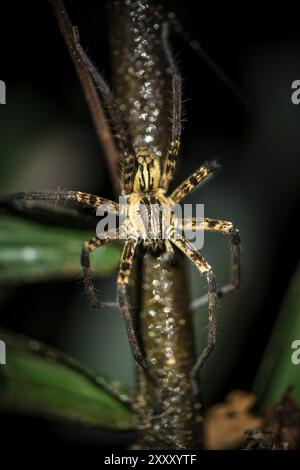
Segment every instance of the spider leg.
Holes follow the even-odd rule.
[[[77,28],[74,29],[64,4],[63,0],[50,0],[54,10],[59,28],[62,34],[79,78],[96,131],[99,139],[103,147],[105,154],[113,179],[116,191],[118,194],[118,153],[112,136],[107,121],[98,93],[89,72],[78,51],[76,38],[78,37]]]
[[[136,161],[135,154],[133,149],[124,123],[122,119],[121,114],[117,107],[113,94],[110,88],[82,47],[79,41],[79,37],[78,30],[74,28],[74,34],[76,47],[81,59],[85,65],[100,93],[112,122],[114,131],[114,136],[117,142],[117,145],[122,159],[121,182],[120,180],[121,187],[121,191],[126,194],[132,192],[133,181],[132,180],[132,175],[136,168]]]
[[[182,80],[179,73],[173,58],[168,39],[169,32],[168,27],[168,23],[162,23],[162,43],[164,50],[172,75],[172,125],[171,138],[169,143],[162,173],[160,185],[163,189],[167,189],[175,171],[177,157],[180,149],[180,140],[182,127],[181,123],[182,117],[182,95],[181,88]]]
[[[114,213],[118,211],[118,204],[109,200],[102,198],[98,196],[78,191],[33,191],[29,192],[21,192],[4,195],[0,196],[0,203],[5,204],[13,200],[26,200],[49,201],[61,201],[65,202],[72,201],[78,204],[83,207],[92,208],[96,208],[101,205],[105,205],[108,211]]]
[[[178,203],[190,193],[205,179],[209,176],[211,176],[219,170],[219,165],[214,161],[205,164],[200,167],[189,177],[180,185],[172,192],[171,197],[174,203]]]
[[[218,232],[230,236],[231,242],[231,278],[229,283],[218,289],[217,293],[218,297],[222,297],[238,288],[240,284],[240,236],[238,231],[231,222],[230,222],[208,218],[204,218],[203,220],[198,220],[194,217],[189,219],[184,219],[179,229],[180,230],[184,229],[190,231],[202,230]],[[207,302],[207,296],[203,296],[193,301],[191,305],[191,309],[195,309]]]
[[[31,219],[31,216],[41,216],[47,220],[51,220],[53,224],[62,220],[63,217],[73,220],[89,228],[94,227],[95,223],[93,215],[87,214],[83,212],[78,208],[57,206],[56,204],[49,204],[47,202],[39,201],[41,202],[17,199],[4,200],[0,194],[0,209],[4,208],[9,210],[13,214],[21,214],[27,218]]]
[[[99,247],[102,246],[110,241],[116,237],[111,232],[107,232],[105,238],[101,239],[94,237],[88,241],[83,244],[81,255],[81,264],[83,271],[85,290],[87,294],[89,302],[92,308],[98,308],[100,309],[106,307],[118,307],[118,303],[100,303],[97,299],[95,292],[90,264],[90,253]]]
[[[196,383],[196,377],[211,353],[215,347],[216,341],[217,319],[216,315],[217,305],[217,288],[214,274],[210,266],[207,262],[196,249],[184,236],[182,239],[178,239],[172,238],[172,242],[186,255],[204,276],[205,276],[208,288],[208,307],[209,311],[208,318],[208,340],[207,345],[197,360],[191,371],[191,378],[196,391],[197,390]]]
[[[130,346],[135,360],[140,365],[150,382],[156,387],[157,385],[157,381],[151,370],[143,353],[138,334],[135,327],[133,317],[132,308],[129,301],[129,286],[130,276],[138,243],[138,241],[131,239],[126,240],[121,258],[117,283],[118,301],[124,319]]]

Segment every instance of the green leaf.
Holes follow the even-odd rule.
[[[67,279],[78,278],[82,276],[82,270],[80,264],[80,255],[83,242],[90,239],[94,235],[92,231],[69,228],[64,228],[40,225],[17,217],[9,216],[1,216],[0,221],[0,281],[29,282],[56,279]],[[111,243],[96,250],[92,254],[91,259],[94,275],[108,275],[116,269],[120,258],[120,247],[116,244]]]
[[[292,355],[295,350],[292,347],[292,343],[296,340],[300,340],[300,268],[298,268],[287,291],[269,343],[264,354],[254,385],[254,392],[257,394],[262,405],[269,403],[278,403],[284,394],[291,385],[292,389],[292,397],[300,404],[300,365],[293,364],[292,359]]]
[[[110,389],[113,383],[93,373],[68,356],[46,346],[39,342],[23,336],[9,333],[5,331],[0,331],[0,339],[6,344],[6,364],[0,365],[0,409],[38,416],[76,420],[83,424],[115,430],[132,430],[134,426],[134,416],[129,407],[110,393]],[[119,384],[118,391],[123,401],[126,401],[126,397]]]

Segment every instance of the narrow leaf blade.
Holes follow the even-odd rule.
[[[300,340],[300,268],[295,274],[288,289],[277,320],[269,343],[264,354],[254,385],[254,392],[259,396],[261,404],[272,403],[278,403],[286,392],[289,387],[292,387],[292,397],[300,404],[300,383],[299,379],[300,367],[292,362],[292,355],[294,351],[291,344],[296,340]]]
[[[91,238],[94,234],[87,230],[80,230],[72,228],[48,227],[13,216],[2,216],[0,222],[1,226],[0,235],[0,282],[32,282],[56,279],[73,279],[80,278],[82,274],[80,263],[80,255],[83,242]],[[103,276],[108,275],[116,269],[120,256],[120,247],[112,242],[96,250],[92,255],[92,265],[94,274]]]
[[[110,394],[108,390],[110,385],[107,380],[94,374],[82,366],[78,362],[67,356],[34,340],[22,336],[9,333],[5,331],[0,331],[0,338],[6,346],[6,364],[0,365],[0,409],[32,415],[79,421],[83,424],[121,431],[134,429],[134,419],[130,408]],[[102,386],[106,383],[107,387]]]

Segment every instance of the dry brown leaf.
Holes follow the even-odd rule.
[[[256,400],[255,396],[251,393],[239,390],[234,390],[226,396],[224,403],[220,403],[215,405],[209,409],[206,415],[204,424],[205,448],[209,450],[215,450],[232,449],[238,447],[243,440],[245,431],[250,428],[260,428],[263,421],[261,417],[256,416],[250,411]]]

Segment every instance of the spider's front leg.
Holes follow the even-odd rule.
[[[189,219],[184,219],[178,226],[180,232],[202,230],[216,232],[230,236],[231,254],[231,278],[229,283],[217,290],[218,297],[222,297],[235,290],[239,287],[241,274],[240,273],[240,238],[239,231],[234,227],[233,223],[227,221],[205,218],[202,220],[198,220],[194,217]],[[207,295],[193,301],[191,305],[191,309],[195,309],[207,302]]]
[[[211,267],[191,243],[185,238],[176,239],[176,237],[172,238],[172,243],[178,247],[192,262],[203,275],[205,276],[208,288],[208,307],[209,311],[208,316],[208,341],[206,347],[199,357],[191,371],[191,377],[196,391],[197,389],[195,380],[198,373],[208,358],[215,346],[216,342],[217,319],[216,315],[217,305],[217,287],[214,274]]]
[[[161,179],[160,185],[163,189],[167,190],[170,182],[173,178],[176,166],[176,162],[180,147],[181,132],[182,128],[181,122],[182,118],[182,80],[176,65],[174,61],[169,43],[169,32],[168,23],[163,23],[162,28],[162,43],[172,76],[172,121],[171,138],[168,147],[163,169]]]
[[[140,342],[138,333],[136,330],[132,309],[129,299],[130,298],[129,287],[130,277],[136,252],[139,242],[133,239],[128,239],[125,243],[120,263],[120,266],[117,283],[118,301],[124,320],[127,332],[129,343],[135,360],[139,364],[150,381],[156,388],[157,384],[157,381],[142,351],[142,347]]]
[[[156,400],[155,407],[157,411],[161,408],[161,394],[157,384],[156,379],[151,370],[143,354],[138,334],[136,330],[131,306],[129,300],[129,294],[128,289],[130,277],[138,242],[131,239],[126,240],[121,258],[117,283],[118,303],[100,303],[97,299],[95,292],[90,265],[90,253],[99,247],[116,238],[116,233],[112,231],[105,232],[105,238],[101,239],[94,237],[83,245],[81,259],[81,264],[83,269],[85,288],[90,303],[93,308],[101,308],[109,306],[113,307],[117,306],[121,309],[122,315],[124,320],[128,338],[134,359],[141,367],[150,381],[155,386],[156,394]]]
[[[81,207],[97,209],[96,208],[101,205],[105,205],[108,211],[114,212],[118,212],[118,204],[114,202],[104,199],[98,196],[83,192],[79,191],[27,191],[9,194],[5,194],[0,196],[0,205],[8,205],[12,201],[19,200],[42,201],[67,202],[73,202],[77,203]]]
[[[179,203],[183,199],[190,193],[201,183],[209,177],[216,173],[220,168],[220,167],[216,161],[212,161],[205,164],[200,167],[188,178],[179,186],[173,191],[170,197],[175,203]]]
[[[77,28],[73,28],[74,39],[77,51],[80,56],[83,63],[101,94],[111,120],[115,138],[119,152],[123,159],[121,167],[120,182],[122,193],[129,194],[132,190],[132,175],[136,169],[136,161],[134,151],[131,144],[126,127],[123,121],[113,94],[110,88],[91,60],[83,49],[79,41],[79,34]]]

